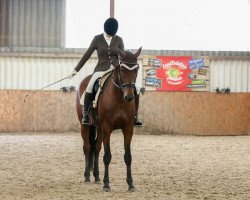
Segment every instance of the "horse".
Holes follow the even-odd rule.
[[[85,170],[84,172],[85,182],[90,182],[90,171],[93,171],[96,183],[100,182],[99,173],[99,155],[103,143],[104,149],[104,154],[103,158],[105,170],[103,181],[103,191],[110,191],[109,178],[109,166],[112,157],[110,147],[110,137],[113,130],[121,129],[124,137],[124,151],[125,149],[124,160],[126,165],[127,175],[126,179],[129,191],[134,191],[135,189],[133,182],[131,170],[132,157],[131,154],[131,143],[133,134],[134,120],[136,111],[135,104],[135,96],[136,92],[135,83],[139,67],[137,60],[142,48],[139,48],[136,53],[125,51],[118,49],[118,59],[116,64],[110,75],[106,81],[99,96],[97,107],[90,109],[90,115],[93,123],[89,125],[82,125],[81,122],[83,116],[82,113],[82,106],[80,103],[80,97],[84,92],[91,77],[91,74],[82,80],[78,89],[76,101],[76,107],[79,121],[81,125],[81,135],[83,140],[83,150],[85,158]]]

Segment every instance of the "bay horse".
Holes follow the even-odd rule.
[[[84,171],[85,182],[90,182],[90,171],[93,171],[96,183],[100,182],[99,173],[99,154],[103,143],[104,149],[104,155],[103,159],[105,168],[103,183],[104,183],[103,190],[106,191],[110,191],[109,180],[109,166],[112,157],[110,147],[110,137],[113,130],[121,129],[124,137],[124,148],[125,152],[124,156],[124,160],[126,164],[127,172],[126,180],[130,191],[134,191],[134,188],[131,170],[131,165],[132,159],[130,146],[133,134],[134,118],[136,113],[135,100],[134,100],[136,92],[135,84],[139,67],[137,60],[141,52],[141,48],[139,48],[135,54],[118,49],[118,59],[115,67],[106,81],[99,96],[97,108],[91,109],[90,114],[93,123],[90,125],[81,125],[81,134],[83,141],[83,150],[85,157],[85,173]],[[76,105],[79,122],[81,123],[82,115],[82,105],[80,105],[80,98],[84,92],[91,77],[91,75],[82,80],[77,93]]]

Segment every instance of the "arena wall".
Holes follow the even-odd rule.
[[[151,134],[174,134],[197,135],[250,135],[250,93],[241,93],[221,94],[202,92],[180,92],[176,93],[164,92],[147,92],[141,96],[140,109],[140,113],[144,123],[143,128],[136,128],[135,132],[145,131]],[[42,91],[29,96],[24,103],[25,94],[30,94],[31,90],[0,90],[0,132],[57,132],[80,131],[80,127],[75,110],[75,104],[76,92],[65,93],[61,91]]]
[[[142,128],[135,128],[136,132],[142,131],[151,134],[171,134],[206,135],[245,135],[250,134],[250,69],[250,52],[213,52],[191,51],[158,51],[144,50],[139,60],[140,67],[142,64],[142,57],[145,55],[160,55],[205,57],[210,60],[211,73],[210,80],[210,92],[152,92],[146,91],[144,95],[141,95],[140,112],[144,125]],[[81,71],[73,80],[66,80],[50,87],[45,88],[49,90],[38,92],[28,97],[26,103],[23,102],[25,95],[39,89],[64,77],[69,74],[78,61],[85,50],[84,49],[18,48],[0,48],[0,132],[56,132],[79,131],[80,129],[75,110],[75,92],[67,93],[63,93],[60,88],[66,86],[74,86],[77,88],[83,77],[91,73],[97,61],[97,57],[95,53]],[[228,87],[232,90],[230,94],[215,94],[216,87],[223,88]],[[142,86],[143,79],[141,67],[138,75],[138,80],[139,86]]]

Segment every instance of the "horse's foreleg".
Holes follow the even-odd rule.
[[[90,150],[90,146],[88,133],[86,128],[82,126],[81,129],[81,133],[83,140],[83,150],[85,157],[85,170],[84,174],[85,180],[83,181],[87,182],[90,182],[90,165],[89,160]]]
[[[103,159],[105,167],[104,177],[103,181],[104,185],[103,189],[105,190],[103,191],[110,191],[109,180],[109,165],[111,161],[112,155],[111,156],[110,143],[110,133],[106,134],[104,134],[103,142],[104,148],[104,155]]]
[[[129,190],[132,190],[134,188],[133,183],[132,175],[131,170],[132,157],[131,155],[130,144],[127,144],[125,147],[124,161],[125,161],[127,168],[127,176],[126,180],[128,184],[129,188]]]
[[[85,144],[83,148],[83,149],[85,157],[85,170],[84,174],[85,180],[83,181],[87,182],[90,182],[90,171],[89,164],[89,160],[90,146],[88,148]]]
[[[133,129],[131,130],[123,130],[124,138],[124,150],[125,148],[124,160],[126,164],[127,170],[127,176],[126,180],[128,184],[129,188],[129,191],[134,191],[133,181],[132,177],[131,168],[132,159],[131,152],[131,147],[130,149],[133,132]]]

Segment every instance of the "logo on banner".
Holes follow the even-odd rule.
[[[187,69],[187,67],[183,62],[177,61],[170,61],[169,63],[163,64],[162,68],[166,70],[165,73],[166,78],[166,82],[171,85],[177,85],[182,84],[184,80],[183,79],[182,74],[183,76],[183,70]]]

